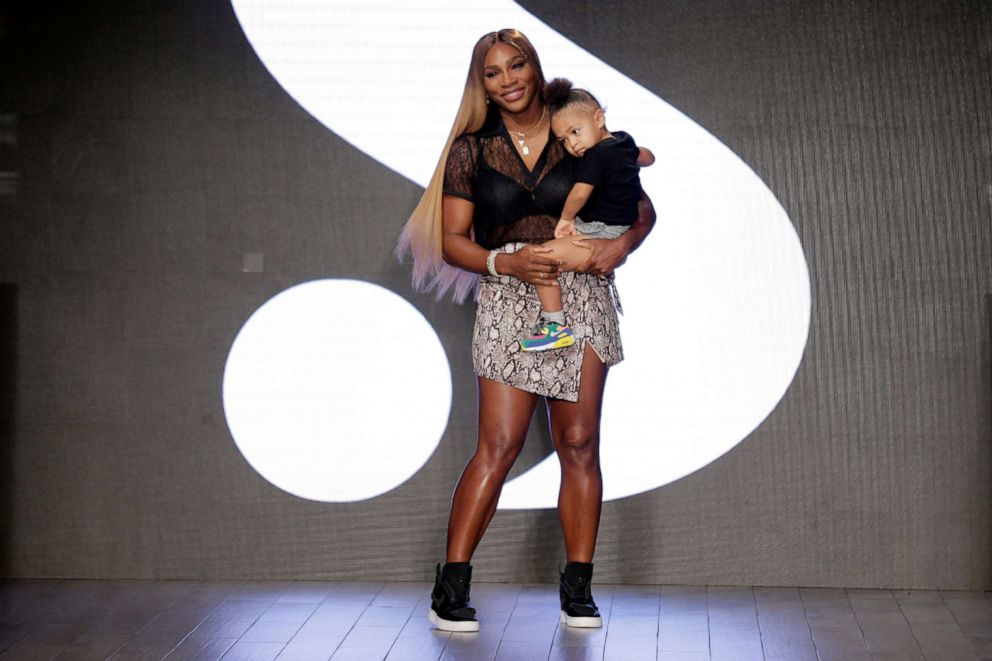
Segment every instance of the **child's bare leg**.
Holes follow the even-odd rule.
[[[559,268],[560,271],[574,271],[582,266],[591,256],[592,248],[576,245],[572,242],[584,236],[580,234],[573,236],[554,239],[544,242],[541,247],[553,249],[551,253],[544,253],[548,257],[563,262]]]
[[[541,305],[542,313],[557,313],[562,312],[563,306],[560,286],[556,284],[550,285],[537,285],[536,288],[539,300]]]
[[[557,259],[562,262],[560,271],[573,271],[584,263],[590,257],[591,249],[575,245],[573,242],[577,237],[565,237],[548,241],[542,244],[542,247],[552,248],[552,253],[545,253],[553,259]],[[545,320],[558,322],[560,324],[565,324],[561,291],[557,283],[554,284],[536,287],[542,310],[542,316]]]
[[[560,287],[555,281],[553,284],[540,285],[536,287],[541,306],[540,320],[533,335],[520,339],[521,350],[525,352],[552,350],[572,346],[575,342],[574,335],[565,318]],[[541,246],[551,248],[552,252],[546,254],[553,259],[559,260],[562,270],[574,270],[582,265],[591,256],[591,248],[585,248],[572,244],[577,237],[572,236],[553,240],[546,242]]]

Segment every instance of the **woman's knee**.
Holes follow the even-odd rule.
[[[476,454],[476,458],[483,463],[491,470],[505,472],[509,471],[523,447],[524,439],[515,437],[510,434],[491,433],[480,435],[479,445]]]
[[[563,466],[573,466],[582,468],[597,467],[599,460],[599,439],[598,430],[582,425],[574,425],[561,430],[557,435],[557,450]]]

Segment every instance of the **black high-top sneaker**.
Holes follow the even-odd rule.
[[[479,630],[479,623],[475,618],[476,610],[469,605],[471,567],[468,562],[445,563],[442,570],[441,563],[437,563],[435,584],[431,595],[432,601],[428,616],[431,623],[435,625],[439,630],[457,632],[474,632]]]
[[[591,580],[593,567],[593,563],[567,562],[564,570],[560,575],[560,595],[561,607],[560,622],[571,627],[597,628],[602,626],[602,619],[591,594]]]

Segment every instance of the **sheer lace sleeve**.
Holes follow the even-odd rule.
[[[474,135],[462,135],[453,142],[446,161],[443,186],[443,193],[453,195],[474,202],[474,185],[476,177],[476,153],[478,149]]]

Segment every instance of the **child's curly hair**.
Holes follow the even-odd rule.
[[[557,113],[569,107],[581,105],[591,113],[603,108],[595,97],[589,91],[579,88],[575,88],[570,80],[563,78],[555,78],[546,84],[544,90],[544,98],[552,116]]]

